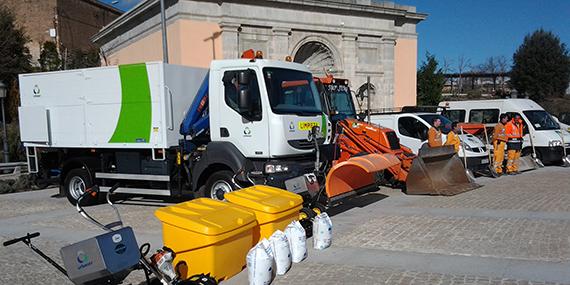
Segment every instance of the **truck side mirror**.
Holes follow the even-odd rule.
[[[240,114],[245,115],[249,114],[252,110],[252,105],[250,101],[250,96],[249,89],[245,88],[239,91],[238,103],[238,107]]]
[[[249,85],[250,81],[250,72],[249,70],[247,71],[240,71],[238,75],[238,84],[241,85]]]

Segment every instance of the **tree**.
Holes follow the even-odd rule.
[[[24,30],[15,26],[15,18],[12,12],[4,6],[0,4],[0,80],[4,81],[9,86],[19,73],[26,72],[31,70],[31,57],[28,49],[26,45],[29,41],[25,34]]]
[[[39,61],[41,69],[41,71],[53,71],[61,69],[61,61],[55,42],[47,41],[42,45],[42,49],[40,55]]]
[[[533,33],[525,36],[523,43],[513,55],[513,64],[511,76],[511,82],[513,86],[520,94],[525,95],[536,101],[542,101],[548,97],[563,97],[570,82],[570,61],[569,52],[565,44],[560,41],[560,38],[551,32],[540,29]]]
[[[15,116],[10,110],[16,110],[19,105],[19,92],[16,91],[17,85],[17,75],[23,73],[31,71],[31,57],[28,49],[26,45],[29,41],[24,30],[15,26],[15,18],[12,12],[0,3],[0,81],[4,82],[8,87],[9,91],[6,101],[7,116],[6,120],[9,122],[13,118],[17,118],[17,112]]]
[[[500,81],[501,86],[500,91],[501,89],[501,94],[505,94],[504,86],[505,80],[505,76],[508,72],[508,70],[510,66],[509,61],[505,56],[502,55],[497,57],[497,69],[498,73],[501,78],[501,83]]]
[[[462,78],[464,73],[467,69],[471,68],[471,60],[463,55],[460,55],[458,58],[457,65],[457,69],[459,77],[459,83],[458,81],[459,87],[459,91],[457,92],[462,93],[463,91],[463,78]]]
[[[445,77],[442,71],[438,66],[438,62],[434,56],[426,52],[426,60],[422,64],[417,73],[417,83],[418,105],[438,105],[442,98],[442,92],[445,82]]]
[[[94,67],[98,67],[101,63],[98,51],[97,49],[86,50],[88,51],[77,50],[73,50],[69,52],[66,60],[65,69],[74,69]]]

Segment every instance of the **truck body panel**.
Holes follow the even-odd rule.
[[[185,109],[192,101],[206,70],[165,64],[158,62],[128,65],[20,75],[21,105],[20,110],[20,128],[24,131],[22,137],[25,146],[68,148],[131,148],[142,149],[167,148],[178,145],[178,127]],[[34,125],[39,123],[41,127]]]

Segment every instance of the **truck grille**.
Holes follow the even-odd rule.
[[[303,139],[299,139],[301,140],[288,140],[289,145],[295,148],[300,149],[306,150],[309,149],[314,149],[315,145],[314,146],[314,142]],[[322,139],[318,139],[318,144],[320,145],[324,143],[324,138]]]

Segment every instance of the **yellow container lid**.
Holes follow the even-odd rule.
[[[299,195],[288,191],[273,187],[264,185],[257,185],[224,194],[224,198],[231,203],[254,210],[272,214],[283,212],[299,206],[303,203],[303,198]]]
[[[230,204],[206,198],[200,198],[186,202],[162,208],[155,211],[155,215],[161,222],[197,233],[212,236],[223,234],[245,226],[256,221],[255,215],[251,212],[234,206]]]

